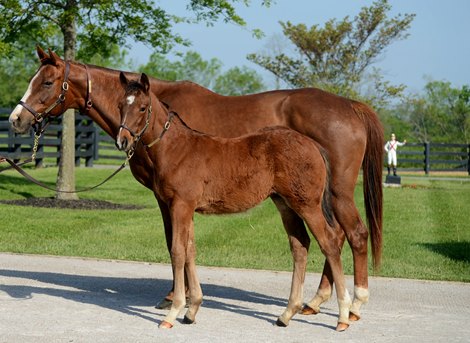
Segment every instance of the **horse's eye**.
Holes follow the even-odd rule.
[[[143,106],[140,108],[140,112],[145,112],[146,108],[147,107]]]
[[[53,82],[51,81],[46,81],[45,80],[44,85],[48,87],[52,86]]]

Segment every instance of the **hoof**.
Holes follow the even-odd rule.
[[[162,321],[159,326],[159,328],[164,329],[171,329],[173,326],[174,325],[166,321]]]
[[[349,326],[349,324],[343,323],[338,323],[336,329],[336,331],[341,332],[346,330]]]
[[[190,319],[186,316],[184,316],[182,323],[185,324],[191,324],[195,323],[195,321]]]
[[[156,309],[167,310],[171,309],[172,304],[172,300],[167,298],[165,298],[159,302],[155,307]],[[186,298],[186,302],[185,307],[188,308],[190,304],[189,298]]]
[[[285,323],[279,318],[278,318],[276,322],[276,326],[282,327],[286,327],[289,325]]]
[[[319,313],[320,313],[320,311],[312,308],[310,306],[306,305],[304,305],[302,309],[299,312],[300,314],[305,315],[315,315]]]
[[[172,304],[172,300],[165,298],[159,302],[155,307],[156,309],[169,310],[171,308]]]
[[[352,321],[356,321],[360,320],[360,316],[351,312],[349,314],[349,320]]]

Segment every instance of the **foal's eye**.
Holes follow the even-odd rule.
[[[147,107],[142,106],[140,109],[140,112],[145,112],[146,108]]]

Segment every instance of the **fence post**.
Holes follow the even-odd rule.
[[[97,160],[99,157],[99,147],[100,137],[100,133],[99,129],[95,126],[92,127],[94,127],[93,144],[93,160]]]
[[[467,159],[467,169],[469,176],[470,174],[470,144],[468,144],[467,151],[468,152]]]
[[[62,133],[62,117],[58,117],[57,122],[58,120],[58,129],[56,134],[58,139],[59,143],[56,147],[57,156],[59,156],[56,159],[56,165],[59,166],[60,162],[61,155],[61,151]]]
[[[424,156],[425,154],[424,161],[424,170],[426,175],[428,175],[430,171],[430,142],[425,142],[424,145]]]

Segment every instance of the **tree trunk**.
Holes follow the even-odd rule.
[[[57,191],[56,198],[63,200],[74,200],[78,199],[77,193],[64,193],[63,191],[69,192],[75,190],[75,114],[73,108],[65,112],[63,116],[63,125],[61,149],[61,154],[58,173],[57,184]],[[75,15],[77,8],[77,4],[76,0],[67,0],[66,8],[63,22],[61,28],[64,38],[64,59],[73,61],[75,59],[76,41],[76,30]]]
[[[56,198],[63,200],[77,200],[78,198],[77,193],[65,193],[60,191],[75,191],[75,114],[73,108],[65,112],[63,116],[63,122],[62,141],[60,150],[61,154],[59,165],[57,184],[57,191]]]

